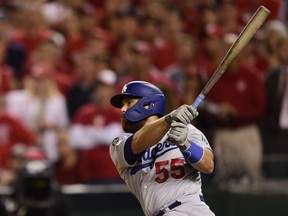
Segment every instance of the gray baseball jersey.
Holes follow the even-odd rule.
[[[201,186],[201,180],[200,173],[187,163],[177,145],[166,142],[167,134],[163,137],[161,141],[145,151],[133,162],[127,160],[127,148],[125,148],[132,139],[133,134],[129,133],[124,133],[114,139],[110,148],[110,155],[120,175],[131,191],[139,201],[146,216],[153,216],[162,208],[172,203],[176,200],[181,201],[183,204],[172,210],[175,211],[173,215],[177,215],[175,212],[180,211],[182,215],[197,215],[206,216],[214,215],[210,210],[208,206],[198,198],[202,195]],[[189,124],[189,131],[188,138],[199,145],[212,150],[206,138],[203,133],[193,126]],[[195,205],[195,202],[199,202],[199,205]],[[164,215],[169,215],[169,211],[168,213]]]

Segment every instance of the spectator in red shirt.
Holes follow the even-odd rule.
[[[37,143],[37,137],[35,133],[34,133],[25,126],[24,125],[21,120],[5,111],[5,107],[4,96],[0,94],[0,168],[7,168],[8,162],[10,156],[11,150],[15,144],[19,143],[23,143],[28,145],[32,145]]]
[[[15,88],[15,81],[13,72],[10,67],[6,66],[4,66],[0,65],[0,93],[5,93]]]
[[[255,73],[252,69],[245,64],[245,56],[240,56],[230,67],[212,89],[214,90],[210,92],[202,105],[204,122],[213,129],[213,135],[212,144],[214,145],[215,153],[218,163],[218,169],[215,176],[215,182],[223,184],[229,184],[231,180],[241,183],[244,178],[252,183],[257,182],[261,176],[262,150],[262,145],[258,125],[259,121],[264,117],[265,111],[265,97],[264,80],[259,77],[259,73]]]
[[[61,185],[76,184],[81,182],[80,173],[81,161],[79,153],[79,151],[72,146],[69,139],[67,130],[61,130],[58,134],[58,151],[59,157],[57,161],[54,165],[55,171],[55,177],[59,185],[60,184]]]
[[[112,143],[111,136],[106,136],[111,134],[118,135],[122,130],[121,124],[119,118],[120,113],[110,105],[110,97],[115,93],[116,75],[113,71],[107,69],[98,73],[96,78],[97,82],[95,92],[95,100],[89,104],[85,105],[77,112],[70,128],[69,135],[70,142],[72,146],[80,151],[81,165],[81,182],[85,183],[100,182],[106,181],[104,182],[119,180],[119,175],[114,165],[109,156],[109,145]]]

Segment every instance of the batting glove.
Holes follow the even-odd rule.
[[[193,119],[197,117],[199,113],[197,113],[199,112],[190,105],[185,104],[181,106],[167,115],[165,117],[166,122],[170,125],[173,123],[171,122],[177,121],[175,122],[180,122],[186,125],[191,123]]]
[[[171,127],[167,135],[168,135],[168,139],[172,141],[181,148],[184,148],[186,144],[188,133],[188,129],[187,125],[186,125],[181,122],[172,122]]]

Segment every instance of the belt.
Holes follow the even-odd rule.
[[[176,208],[176,207],[181,205],[181,202],[176,200],[176,201],[171,204],[165,208],[161,209],[155,216],[161,216],[165,214],[166,212],[175,208]]]
[[[161,209],[155,216],[161,216],[165,214],[166,212],[175,208],[176,208],[176,207],[181,205],[181,202],[176,200],[176,201],[171,204],[170,205],[166,207]],[[201,195],[199,195],[200,200],[203,202],[205,202],[204,197]]]

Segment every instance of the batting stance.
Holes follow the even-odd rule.
[[[110,148],[110,154],[113,161],[121,176],[133,194],[137,197],[146,216],[159,216],[163,215],[168,216],[213,216],[214,214],[205,202],[201,190],[201,181],[200,172],[208,174],[212,173],[214,169],[214,160],[212,150],[206,138],[201,131],[200,131],[191,124],[192,120],[198,115],[198,112],[190,106],[184,105],[164,116],[165,111],[166,101],[165,97],[161,90],[151,83],[140,81],[133,81],[124,86],[121,93],[113,96],[110,101],[113,106],[121,109],[121,120],[124,133],[114,139]]]

